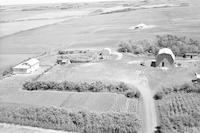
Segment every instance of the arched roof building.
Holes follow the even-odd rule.
[[[160,49],[156,58],[156,66],[169,67],[174,65],[175,60],[175,56],[171,50],[172,49],[167,48],[163,48],[161,49]]]

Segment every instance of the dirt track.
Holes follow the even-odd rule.
[[[138,71],[136,76],[138,80],[134,80],[132,82],[131,79],[129,79],[123,82],[126,82],[133,85],[137,87],[141,94],[143,99],[143,103],[144,107],[143,108],[144,112],[143,113],[144,115],[143,120],[144,124],[143,133],[153,133],[155,130],[156,125],[157,127],[157,122],[155,106],[151,89],[149,87],[148,81],[146,77],[145,77],[141,71]]]
[[[157,125],[156,113],[155,108],[155,104],[154,102],[152,93],[150,88],[149,87],[147,78],[143,76],[141,76],[141,81],[137,84],[135,84],[138,88],[140,91],[143,98],[144,106],[144,113],[145,117],[144,122],[145,120],[145,125],[144,132],[147,133],[152,133],[155,129],[155,128]]]

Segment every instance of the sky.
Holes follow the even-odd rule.
[[[27,4],[33,4],[48,3],[62,3],[71,2],[69,3],[73,2],[71,3],[80,2],[88,2],[103,1],[114,1],[112,0],[0,0],[0,5],[12,5]]]

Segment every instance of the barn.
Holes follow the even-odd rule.
[[[39,60],[36,59],[36,58],[32,58],[30,59],[25,62],[21,63],[18,65],[12,68],[13,69],[13,73],[16,74],[25,74],[32,73],[32,72],[37,70],[38,68],[39,70]]]
[[[175,56],[171,50],[172,49],[167,48],[164,48],[160,49],[156,58],[156,66],[159,67],[157,66],[164,67],[169,67],[174,66],[175,58]]]

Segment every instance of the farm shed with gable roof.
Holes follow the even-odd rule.
[[[18,65],[14,67],[13,68],[13,73],[16,74],[25,74],[30,73],[37,70],[39,67],[39,60],[36,59],[36,58],[32,58],[30,59],[25,62],[21,63]]]
[[[172,49],[167,48],[163,48],[161,49],[160,49],[156,58],[156,66],[167,67],[173,66],[175,61],[175,56],[171,50]]]

